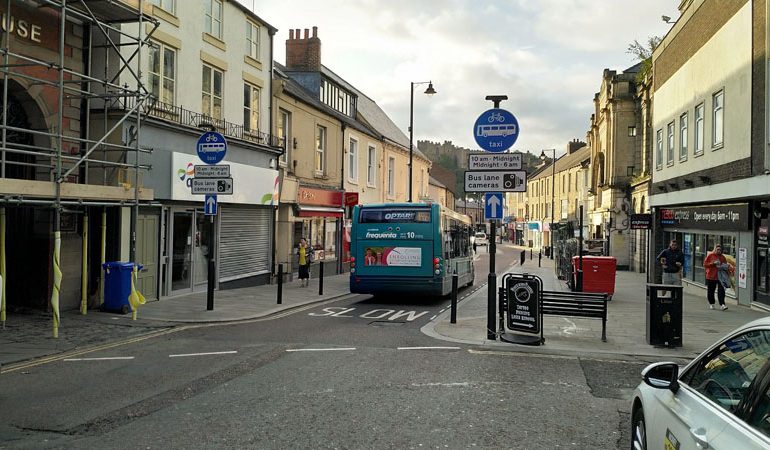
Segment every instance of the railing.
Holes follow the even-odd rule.
[[[283,148],[283,139],[273,135],[256,130],[250,130],[243,126],[221,119],[217,119],[207,115],[189,110],[182,107],[161,102],[157,100],[151,100],[143,104],[140,109],[140,113],[159,119],[185,126],[196,128],[208,129],[219,132],[225,136],[234,138],[261,145],[265,145],[276,148]],[[131,97],[113,103],[114,108],[131,109],[137,100]]]

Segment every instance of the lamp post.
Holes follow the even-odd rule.
[[[410,112],[409,135],[409,177],[408,198],[408,202],[411,203],[413,198],[412,194],[413,190],[412,182],[413,170],[413,119],[414,89],[415,85],[428,84],[428,86],[424,93],[428,95],[432,95],[436,93],[432,85],[432,80],[427,82],[410,82]]]
[[[555,155],[556,149],[549,149],[552,153],[552,184],[551,189],[552,193],[551,210],[551,226],[555,223],[554,211],[555,195],[555,162],[556,160]],[[552,226],[549,227],[550,231],[550,255],[551,259],[554,259],[554,252],[553,237],[554,231]],[[546,157],[545,150],[541,151],[540,160],[545,161]]]

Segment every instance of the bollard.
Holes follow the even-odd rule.
[[[540,253],[539,251],[538,263],[538,267],[541,267],[542,254],[542,250]]]
[[[523,266],[526,257],[525,252],[523,249],[520,254],[520,265]]]
[[[451,303],[451,314],[450,323],[455,325],[456,321],[457,300],[458,282],[458,275],[455,269],[452,276],[452,280]]]
[[[494,273],[488,274],[487,286],[488,294],[487,309],[488,307],[487,321],[487,340],[497,340],[497,333],[495,316],[496,302],[495,296],[497,291],[496,280],[496,276]]]
[[[530,260],[534,259],[533,258],[533,249],[530,249]]]
[[[282,296],[283,274],[283,264],[279,264],[278,267],[278,273],[277,300],[277,304],[282,304]]]
[[[324,267],[324,262],[320,260],[319,265],[319,294],[317,295],[323,295],[323,287]]]

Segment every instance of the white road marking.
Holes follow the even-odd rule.
[[[428,346],[424,346],[420,347],[397,347],[398,350],[459,350],[460,348],[461,347],[456,347]]]
[[[447,387],[469,387],[472,385],[467,382],[456,382],[452,383],[412,383],[411,386],[416,387],[432,387],[436,386]]]
[[[199,353],[181,354],[177,354],[169,355],[170,358],[178,357],[201,356],[213,355],[234,354],[238,352],[236,351],[222,351],[220,352],[205,352]]]
[[[95,361],[118,360],[131,360],[135,358],[136,357],[130,356],[126,357],[105,357],[83,358],[69,358],[62,360],[65,361],[71,362],[74,361]]]
[[[350,348],[324,348],[296,349],[287,349],[286,352],[300,352],[309,351],[307,352],[314,351],[345,351],[356,350],[356,348],[352,347]]]

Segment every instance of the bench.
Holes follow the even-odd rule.
[[[602,319],[602,341],[606,343],[607,300],[609,295],[601,293],[568,292],[546,291],[541,291],[541,314],[590,318],[597,318]]]

